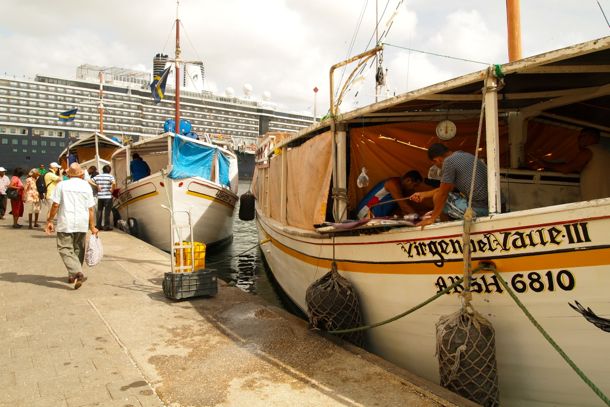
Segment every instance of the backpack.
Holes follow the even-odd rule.
[[[40,197],[40,199],[44,199],[46,194],[47,189],[47,185],[45,184],[44,175],[42,175],[37,178],[36,183],[36,187]]]

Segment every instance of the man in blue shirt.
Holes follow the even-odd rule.
[[[132,181],[136,181],[150,175],[151,171],[147,163],[142,159],[138,153],[134,153],[132,156],[132,160],[130,164],[130,169]]]

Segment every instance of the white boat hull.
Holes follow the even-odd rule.
[[[610,315],[609,289],[610,280],[610,199],[503,214],[480,219],[474,224],[472,234],[473,260],[491,260],[531,313],[572,359],[606,394],[610,394],[607,368],[610,364],[609,334],[594,326],[569,307],[568,302],[578,301],[602,317]],[[266,260],[282,289],[302,310],[306,311],[305,293],[308,286],[328,271],[334,254],[340,273],[352,282],[359,295],[366,324],[376,323],[408,310],[450,285],[463,273],[461,246],[462,224],[458,222],[437,224],[426,228],[402,228],[372,235],[336,236],[334,242],[326,235],[284,226],[266,216],[259,210],[257,214],[260,240],[271,239],[261,247]],[[522,406],[563,405],[596,406],[600,401],[533,326],[491,273],[478,275],[473,287],[473,305],[495,328],[501,405]],[[441,316],[453,313],[460,308],[459,288],[400,320],[367,331],[368,348],[375,353],[429,380],[439,383],[438,363],[435,355],[436,337],[435,325]]]
[[[121,191],[117,207],[123,219],[134,218],[137,223],[139,237],[145,241],[162,250],[169,252],[171,245],[170,212],[162,206],[173,209],[176,218],[175,223],[179,226],[174,233],[175,241],[190,240],[190,236],[187,217],[184,211],[190,212],[194,241],[203,242],[208,246],[219,245],[232,239],[233,216],[237,195],[229,190],[209,181],[196,177],[175,180],[168,178],[163,178],[160,172],[129,184]]]

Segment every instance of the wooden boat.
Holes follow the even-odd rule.
[[[110,164],[112,154],[117,150],[122,147],[121,143],[105,136],[103,133],[95,132],[88,136],[79,139],[69,146],[60,154],[58,163],[64,168],[68,168],[68,162],[71,155],[85,170],[94,165],[100,173],[104,165]]]
[[[233,213],[237,199],[237,159],[233,153],[207,142],[188,138],[171,133],[165,133],[159,136],[128,145],[113,154],[113,168],[120,191],[115,206],[123,219],[130,219],[137,224],[137,236],[162,250],[169,251],[171,238],[169,207],[175,213],[176,223],[183,225],[182,232],[174,230],[174,241],[190,240],[191,236],[188,232],[186,211],[190,212],[190,216],[193,228],[193,240],[212,247],[230,242],[232,238]],[[130,164],[131,154],[137,152],[151,168],[151,175],[131,182]],[[199,159],[194,158],[193,151],[198,151]],[[175,177],[173,170],[181,168]],[[191,165],[195,159],[195,165]]]
[[[231,241],[233,236],[233,213],[237,199],[238,175],[237,158],[233,152],[212,143],[209,138],[202,140],[167,132],[160,135],[127,145],[113,154],[112,159],[117,186],[121,188],[115,205],[122,218],[128,220],[132,232],[145,241],[165,251],[170,251],[172,238],[175,242],[191,240],[204,243],[211,248]],[[180,20],[176,17],[176,55],[174,60],[175,82],[175,123],[180,123],[180,57],[179,36]],[[133,179],[130,167],[132,153],[137,153],[150,166],[150,175],[140,179]],[[173,228],[170,221],[170,216],[174,217]],[[190,224],[193,232],[191,237]]]
[[[81,138],[70,144],[66,148],[60,155],[57,162],[66,170],[73,160],[80,163],[82,168],[86,170],[94,165],[99,173],[104,165],[110,164],[112,154],[118,149],[122,147],[122,143],[104,135],[104,117],[106,105],[114,103],[104,101],[104,71],[99,71],[99,99],[83,103],[78,106],[89,105],[97,105],[99,116],[99,127],[98,131]]]
[[[416,90],[346,113],[338,113],[331,95],[331,117],[289,138],[267,138],[259,147],[255,177],[256,217],[263,256],[282,289],[304,312],[306,288],[328,271],[335,260],[340,273],[352,283],[359,296],[366,325],[376,323],[406,311],[453,284],[464,272],[464,247],[470,247],[473,267],[490,260],[531,314],[600,390],[610,395],[610,336],[603,328],[610,314],[610,215],[610,198],[580,201],[578,176],[528,169],[528,154],[554,154],[551,158],[568,157],[577,150],[576,135],[585,126],[595,127],[607,136],[610,131],[610,36],[486,69]],[[488,168],[488,216],[477,217],[472,225],[469,239],[463,244],[464,221],[437,222],[422,229],[404,220],[378,219],[348,230],[339,223],[352,218],[357,203],[367,191],[356,186],[362,167],[367,168],[371,186],[384,179],[415,168],[425,175],[431,165],[425,149],[438,140],[434,130],[443,119],[456,124],[457,136],[445,142],[450,148],[475,153],[480,115],[485,121],[483,141],[478,149]],[[496,334],[496,352],[501,405],[512,406],[571,405],[600,406],[600,400],[547,342],[515,304],[492,271],[475,274],[471,286],[473,306],[493,324]],[[441,316],[455,312],[460,306],[462,285],[408,316],[367,331],[367,348],[383,357],[427,379],[439,382],[439,368],[435,353],[435,325]],[[596,326],[568,305],[575,300],[597,313]]]

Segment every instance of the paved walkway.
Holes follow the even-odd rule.
[[[104,261],[94,268],[85,270],[89,279],[78,291],[66,283],[67,275],[55,248],[55,238],[46,236],[41,229],[11,229],[9,219],[0,221],[0,344],[0,406],[335,406],[447,406],[472,404],[434,385],[417,378],[359,349],[341,347],[307,330],[306,323],[254,296],[221,283],[217,297],[177,302],[166,300],[161,291],[162,274],[169,269],[169,255],[121,232],[101,232],[105,250]]]

